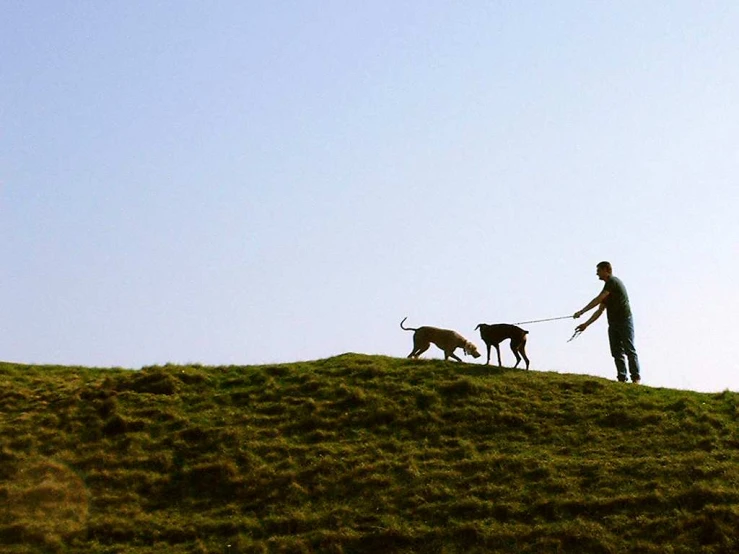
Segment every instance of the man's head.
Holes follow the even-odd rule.
[[[596,267],[596,273],[599,279],[603,281],[607,281],[612,274],[612,267],[609,261],[603,261],[598,263]]]

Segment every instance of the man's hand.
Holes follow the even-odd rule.
[[[583,313],[583,311],[581,310],[574,312],[573,317],[574,319],[578,319]]]
[[[587,329],[588,325],[587,323],[583,323],[583,324],[578,325],[575,329],[577,333],[581,333],[585,330]]]

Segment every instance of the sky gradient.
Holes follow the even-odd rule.
[[[733,277],[739,272],[739,102],[739,5],[734,2],[400,2],[239,2],[7,2],[0,20],[0,301],[0,359],[17,362],[132,367],[166,363],[257,364],[317,359],[348,352],[404,356],[411,352],[411,336],[397,325],[452,327],[482,347],[475,325],[572,315],[601,291],[594,265],[608,259],[630,292],[644,385],[706,391],[739,390],[739,299]],[[615,378],[604,318],[568,344],[577,320],[528,325],[531,369]],[[504,365],[512,365],[512,354],[503,348]],[[434,347],[424,357],[441,357]]]

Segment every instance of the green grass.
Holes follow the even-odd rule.
[[[247,367],[161,366],[140,371],[0,364],[0,551],[12,553],[61,552],[129,553],[354,552],[468,553],[473,552],[654,552],[739,552],[739,395],[732,393],[706,394],[623,384],[587,376],[504,369],[446,362],[348,354],[312,362]]]

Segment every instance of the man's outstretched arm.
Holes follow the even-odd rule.
[[[591,301],[582,309],[576,312],[573,316],[573,318],[577,319],[586,312],[592,309],[597,306],[602,306],[601,313],[604,308],[604,303],[606,299],[610,293],[607,291],[603,291],[595,298]],[[599,317],[600,313],[599,312],[593,321]]]
[[[600,306],[586,322],[581,324],[576,327],[576,332],[582,332],[590,325],[598,319],[602,314],[605,309],[605,304],[600,304]]]

